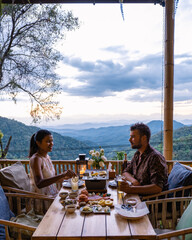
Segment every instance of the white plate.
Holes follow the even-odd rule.
[[[117,187],[117,182],[114,180],[110,181],[109,181],[108,185],[112,187]]]
[[[94,212],[93,211],[92,207],[91,210],[87,211],[84,211],[83,208],[85,207],[81,207],[80,210],[81,213],[85,213],[86,214]]]
[[[62,186],[67,188],[71,188],[71,185],[70,181],[64,181],[62,184]],[[78,181],[78,185],[79,187],[84,186],[84,181],[80,181],[82,180]]]
[[[97,206],[93,206],[93,212],[96,214],[110,214],[111,210],[109,206],[109,211],[105,212],[107,211],[104,211],[105,207],[101,207],[103,208],[99,211],[98,209],[97,211]]]
[[[127,219],[132,219],[132,220],[136,219],[134,220],[141,218],[149,213],[149,211],[147,207],[145,202],[140,202],[142,203],[138,203],[136,207],[136,212],[135,212],[131,209],[132,210],[123,209],[122,210],[121,205],[116,205],[115,208],[116,212],[121,216]]]

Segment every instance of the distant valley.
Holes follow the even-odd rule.
[[[80,130],[74,129],[54,128],[50,128],[50,130],[54,131],[64,136],[69,136],[78,140],[85,142],[89,144],[103,146],[120,145],[124,145],[129,144],[128,142],[130,131],[129,132],[130,126],[131,125],[126,125],[122,126],[113,126],[96,128],[92,128]],[[148,123],[147,124],[151,130],[151,134],[154,135],[162,130],[163,130],[163,122],[161,121],[152,121]],[[176,121],[175,120],[173,126],[174,130],[175,130],[185,126],[185,125]]]
[[[100,145],[104,148],[106,157],[109,159],[116,159],[116,152],[120,151],[124,151],[128,154],[128,159],[131,159],[135,151],[130,148],[129,140],[129,131],[130,125],[125,125],[123,126],[113,126],[94,128],[90,128],[82,130],[74,129],[70,129],[46,127],[53,133],[54,143],[53,152],[49,154],[53,160],[73,160],[77,158],[80,153],[86,153],[89,157],[89,150],[94,149],[98,149]],[[11,144],[6,158],[15,159],[26,159],[28,156],[30,139],[33,133],[40,129],[33,126],[28,126],[20,122],[6,118],[0,117],[0,129],[4,136],[2,140],[3,146],[4,148],[10,135],[12,137]],[[184,160],[192,160],[192,126],[185,126],[184,124],[174,121],[173,144],[173,159]],[[151,140],[150,144],[161,152],[163,148],[162,144],[163,138],[162,134],[163,126],[163,121],[152,121],[146,124],[150,127],[152,134]]]

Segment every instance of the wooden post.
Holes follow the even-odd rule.
[[[174,14],[175,7],[174,3],[174,0],[166,0],[165,5],[165,59],[165,66],[164,76],[165,80],[164,87],[164,156],[166,160],[172,160],[173,146],[173,99],[174,67]]]

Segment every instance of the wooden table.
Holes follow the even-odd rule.
[[[60,239],[58,240],[67,239],[84,239],[89,240],[97,239],[101,240],[108,239],[155,239],[156,235],[147,215],[139,219],[135,220],[128,220],[119,216],[113,208],[110,215],[106,214],[81,214],[79,210],[76,210],[75,213],[70,214],[65,212],[65,210],[59,202],[59,196],[57,196],[48,210],[32,237],[32,239],[53,239]],[[110,193],[114,200],[114,204],[118,203],[117,202],[117,190],[115,189],[108,188],[108,193]],[[131,197],[135,197],[139,199],[139,197],[134,195],[130,195]]]

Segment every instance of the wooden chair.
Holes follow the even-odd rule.
[[[50,205],[52,203],[53,199],[48,197],[44,195],[41,195],[37,196],[37,194],[31,195],[33,194],[27,194],[21,193],[23,194],[17,193],[12,193],[6,192],[5,195],[7,198],[9,203],[9,207],[11,211],[15,214],[15,216],[19,215],[22,213],[28,213],[30,210],[35,209],[36,200],[38,200],[38,205],[39,203],[42,210],[44,206],[45,201],[46,202]],[[0,224],[2,224],[5,228],[5,230],[6,240],[10,240],[10,227],[14,228],[15,231],[16,229],[17,235],[16,239],[23,239],[22,234],[23,230],[28,231],[32,233],[34,232],[36,228],[35,227],[15,222],[13,222],[9,220],[0,219]]]
[[[180,197],[192,196],[192,185],[188,185],[190,186],[184,186],[180,187],[165,191],[160,192],[162,193],[150,195],[144,196],[141,197],[142,201],[156,200],[158,199],[171,198],[169,197],[173,198]]]
[[[171,240],[180,239],[184,240],[186,236],[188,233],[192,233],[192,227],[180,230],[175,230],[177,224],[183,213],[189,204],[192,199],[192,196],[188,197],[174,198],[161,199],[146,201],[146,203],[150,211],[149,218],[157,234],[157,238],[155,239],[166,239]],[[182,236],[182,238],[178,238],[176,237]]]
[[[161,193],[148,196],[143,196],[142,199],[144,201],[155,199],[169,198],[184,197],[188,196],[192,196],[192,168],[186,165],[180,163],[176,161],[170,173],[168,178],[169,186],[170,190],[161,192]]]

